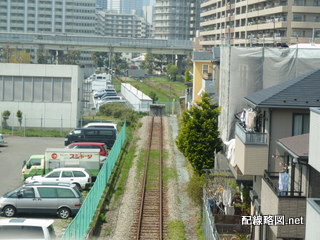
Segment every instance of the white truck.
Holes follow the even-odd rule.
[[[34,161],[32,157],[27,161],[25,161],[22,171],[22,174],[24,179],[30,176],[37,175],[42,175],[47,173],[53,169],[57,168],[66,167],[81,167],[86,169],[91,175],[94,179],[98,174],[101,166],[100,157],[100,149],[76,149],[54,148],[47,148],[43,158],[39,158],[38,161]]]

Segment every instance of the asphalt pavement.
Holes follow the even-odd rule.
[[[8,144],[4,146],[0,146],[0,196],[7,192],[16,188],[22,185],[23,183],[21,179],[21,171],[24,160],[27,160],[31,155],[38,154],[44,154],[46,149],[50,147],[64,148],[64,138],[35,137],[27,137],[5,136],[5,140]]]

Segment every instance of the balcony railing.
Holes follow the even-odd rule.
[[[305,197],[305,194],[301,191],[295,191],[294,189],[289,191],[280,191],[278,187],[279,177],[279,173],[281,172],[269,172],[265,170],[264,177],[264,179],[275,194],[279,197]]]
[[[255,132],[247,131],[238,121],[236,124],[235,133],[240,139],[244,144],[267,144],[267,134],[265,133]]]

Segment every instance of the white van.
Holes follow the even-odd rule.
[[[83,126],[83,128],[114,128],[117,132],[117,124],[113,123],[96,122],[95,122],[91,123],[89,123]]]
[[[56,235],[53,226],[54,221],[45,219],[26,219],[21,218],[17,219],[0,219],[0,239],[22,239],[26,240],[31,239],[36,239],[51,240],[56,239]]]

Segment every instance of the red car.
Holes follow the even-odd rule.
[[[106,156],[108,155],[107,145],[105,143],[95,142],[77,142],[69,144],[66,148],[71,149],[100,149],[100,158],[101,162],[105,162],[103,161],[106,160]]]

